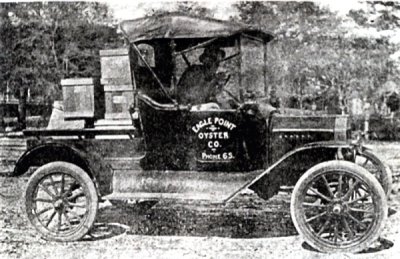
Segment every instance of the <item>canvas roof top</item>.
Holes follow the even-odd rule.
[[[175,13],[169,13],[160,15],[141,18],[133,20],[121,21],[120,28],[127,38],[132,42],[136,42],[149,41],[159,39],[189,39],[200,38],[204,39],[211,38],[232,36],[241,33],[245,33],[251,36],[261,38],[267,41],[274,39],[272,33],[264,31],[258,28],[240,23],[219,20],[215,19],[198,17]]]

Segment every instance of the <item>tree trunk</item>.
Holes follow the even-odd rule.
[[[19,90],[20,92],[19,96],[18,111],[18,130],[22,130],[26,128],[26,112],[27,94],[27,88],[22,86]]]

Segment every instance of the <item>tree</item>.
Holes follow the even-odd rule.
[[[52,2],[48,3],[32,2],[30,3],[18,3],[2,4],[2,16],[5,21],[0,28],[8,33],[6,39],[2,36],[2,40],[8,40],[7,45],[3,44],[3,49],[10,54],[8,67],[2,66],[0,74],[7,75],[9,85],[20,101],[20,113],[19,120],[22,128],[24,128],[25,106],[28,88],[33,96],[44,101],[58,99],[61,93],[59,86],[60,79],[67,77],[91,77],[100,75],[98,50],[102,48],[119,46],[122,42],[116,32],[116,28],[112,26],[112,22],[106,5],[93,2]]]
[[[155,9],[149,8],[146,12],[146,16],[152,16],[154,15],[161,14],[169,12],[177,12],[189,15],[197,16],[202,17],[213,17],[213,12],[208,8],[196,2],[192,1],[178,1],[180,2],[173,3],[169,10],[163,9]]]
[[[374,1],[374,2],[364,2],[364,9],[351,11],[349,15],[360,29],[353,31],[352,39],[365,46],[374,47],[374,51],[369,52],[367,58],[371,67],[380,66],[380,70],[373,79],[373,88],[368,94],[374,97],[370,99],[375,102],[380,106],[383,99],[381,94],[385,92],[385,86],[392,84],[397,85],[398,92],[400,81],[400,49],[400,39],[398,36],[400,32],[400,3],[396,1]]]
[[[328,108],[332,112],[341,112],[346,110],[351,92],[356,89],[364,98],[373,98],[374,94],[389,77],[393,76],[393,64],[388,62],[392,49],[389,43],[389,39],[384,37],[369,37],[364,34],[360,35],[352,33],[357,28],[350,28],[343,26],[356,20],[364,33],[370,26],[378,26],[382,29],[392,29],[398,22],[391,10],[397,5],[385,1],[385,6],[391,6],[386,9],[378,8],[383,11],[381,17],[372,24],[363,11],[353,12],[348,17],[342,17],[312,2],[242,2],[236,5],[239,11],[239,20],[257,25],[266,30],[272,31],[279,40],[270,44],[269,53],[269,77],[273,90],[270,94],[276,94],[286,100],[293,98],[300,100],[311,95],[320,101],[320,108]],[[368,5],[376,5],[380,3],[372,2]]]

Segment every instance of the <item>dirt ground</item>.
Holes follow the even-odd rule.
[[[393,194],[389,202],[391,213],[381,237],[373,246],[359,254],[327,255],[312,251],[297,234],[291,220],[289,206],[290,194],[282,192],[267,202],[250,193],[245,193],[226,206],[198,203],[182,203],[162,202],[155,204],[146,203],[140,204],[125,204],[121,206],[113,206],[108,202],[101,203],[98,220],[90,236],[79,242],[65,243],[51,242],[41,239],[29,224],[23,211],[23,193],[28,177],[8,178],[0,176],[0,258],[196,258],[375,258],[397,258],[400,253],[400,194]],[[400,158],[400,143],[373,143],[371,147],[386,160],[395,165]]]

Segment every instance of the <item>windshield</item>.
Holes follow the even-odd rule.
[[[212,82],[213,75],[216,80],[222,79],[222,83],[216,85],[224,91],[217,91],[217,96],[214,101],[218,103],[223,103],[231,98],[238,99],[248,91],[255,93],[259,97],[264,97],[266,92],[265,50],[263,41],[257,38],[249,37],[242,35],[239,42],[238,36],[235,44],[224,45],[220,44],[212,44],[197,48],[177,56],[176,61],[177,94],[178,102],[182,103],[192,103],[196,101],[206,102],[207,92],[210,92],[207,85]],[[186,99],[185,92],[196,92]],[[234,108],[229,105],[222,104],[222,108]]]
[[[193,104],[197,102],[221,102],[225,99],[236,99],[241,100],[244,93],[251,90],[258,97],[264,97],[266,93],[265,44],[260,39],[244,35],[238,35],[229,39],[217,38],[209,40],[210,44],[206,42],[195,45],[186,44],[186,49],[181,41],[176,40],[174,43],[163,41],[141,50],[141,54],[147,59],[147,68],[139,57],[134,67],[137,86],[151,97],[161,100],[160,94],[164,95],[159,89],[164,88],[179,104]],[[175,44],[177,51],[175,55],[170,46]],[[222,105],[222,108],[233,108],[230,100],[229,105]],[[158,76],[158,80],[154,80],[154,76]],[[222,93],[214,98],[217,93]]]
[[[244,36],[241,39],[241,84],[243,89],[251,91],[258,94],[256,95],[260,97],[266,95],[267,90],[266,79],[266,75],[265,52],[264,44],[261,40]]]

